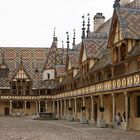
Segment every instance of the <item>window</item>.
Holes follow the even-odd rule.
[[[121,61],[124,61],[127,54],[127,49],[125,44],[123,43],[121,46],[120,50],[121,52],[120,51],[121,55]]]
[[[48,72],[47,77],[49,80],[50,78],[50,74]]]
[[[9,70],[5,68],[1,68],[0,71],[0,78],[7,78],[8,76]]]
[[[137,96],[137,117],[140,117],[140,96]]]
[[[113,53],[113,59],[114,63],[117,63],[118,61],[118,48],[116,46]]]

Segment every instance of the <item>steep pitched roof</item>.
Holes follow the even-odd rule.
[[[127,53],[126,59],[131,57],[140,55],[140,45],[135,45],[137,46],[134,46],[128,54]]]
[[[86,54],[87,58],[100,58],[102,54],[102,50],[106,48],[107,43],[107,39],[92,39],[88,38],[90,39],[84,39],[83,42],[83,46],[81,48],[80,53],[80,57],[79,61],[81,62],[82,61],[82,57],[84,49],[85,49]]]
[[[22,63],[21,64],[18,68],[16,72],[14,74],[12,79],[30,79],[31,80],[30,76],[29,75],[24,67]]]
[[[109,19],[104,23],[100,26],[99,27],[96,31],[96,32],[100,32],[104,33],[109,34],[109,32],[111,25],[112,18]]]
[[[42,71],[44,68],[46,58],[48,57],[50,48],[38,48],[34,47],[34,48],[19,47],[1,47],[0,50],[0,64],[2,63],[2,59],[1,52],[5,52],[4,55],[5,58],[4,58],[7,65],[9,69],[9,76],[7,80],[2,78],[1,80],[0,78],[0,88],[6,87],[8,86],[9,88],[9,79],[12,79],[15,73],[19,67],[20,65],[20,56],[22,53],[22,61],[23,65],[31,79],[32,79],[33,85],[32,87],[35,89],[41,87],[42,81]],[[59,58],[61,62],[61,57],[62,49],[60,48],[58,48]],[[38,69],[38,73],[36,73],[36,68]],[[65,53],[64,54],[64,60],[65,58]],[[65,50],[63,51],[65,52]]]
[[[114,25],[117,21],[119,25],[122,33],[122,35],[124,39],[131,39],[140,40],[140,23],[139,25],[140,21],[140,8],[133,8],[133,6],[128,6],[130,7],[124,6],[126,7],[121,6],[116,8],[115,8],[112,19],[112,22],[109,35],[108,46],[111,46],[112,42],[112,40],[111,39],[114,33],[115,27],[114,29]]]
[[[64,76],[66,72],[65,69],[65,65],[56,65],[56,73],[57,77],[62,76]]]
[[[105,49],[107,50],[103,50],[102,54],[103,54],[101,59],[97,61],[97,62],[93,67],[90,72],[103,68],[111,64],[112,64],[111,54],[111,50],[109,49]]]
[[[137,8],[121,7],[119,9],[118,7],[116,11],[118,16],[119,22],[119,24],[121,28],[123,33],[123,37],[129,39],[136,39],[140,40],[140,9],[138,8]]]
[[[60,55],[58,51],[57,44],[57,39],[58,38],[54,37],[51,47],[49,51],[48,56],[45,63],[44,69],[53,68],[55,67],[55,65],[62,63],[62,59],[60,59]]]

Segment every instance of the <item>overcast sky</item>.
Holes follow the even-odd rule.
[[[103,12],[106,20],[112,16],[114,0],[0,0],[0,47],[50,47],[52,42],[53,32],[54,27],[56,27],[56,36],[58,37],[58,41],[59,47],[61,47],[61,43],[63,39],[66,47],[66,31],[69,31],[70,35],[70,43],[72,43],[73,29],[77,30],[76,31],[76,43],[80,42],[81,34],[82,20],[81,18],[83,14],[87,15],[87,13],[90,13],[91,21],[91,30],[93,30],[93,16],[98,12]]]

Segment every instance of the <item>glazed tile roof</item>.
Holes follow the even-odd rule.
[[[53,68],[56,66],[54,65],[61,64],[62,63],[62,59],[59,58],[62,56],[62,49],[60,54],[59,50],[58,52],[57,43],[57,38],[54,38],[53,42],[52,43],[51,48],[49,50],[48,55],[46,59],[46,63],[45,64],[44,69]]]
[[[57,77],[64,76],[66,73],[65,69],[65,65],[56,65],[56,71]]]
[[[95,64],[91,70],[91,72],[105,67],[111,64],[112,64],[111,53],[112,52],[108,49],[104,50],[103,50],[102,54],[103,54],[101,59],[98,60],[96,64]]]
[[[140,9],[138,8],[133,8],[123,7],[119,7],[121,8],[117,8],[116,12],[117,12],[118,17],[121,29],[122,29],[123,34],[124,38],[131,39],[133,39],[140,40]]]
[[[3,88],[3,89],[6,88],[6,89],[10,87],[9,79],[1,78],[0,81],[0,89]]]
[[[105,22],[105,23],[100,26],[99,27],[96,31],[97,32],[106,33],[108,36],[109,32],[111,26],[112,18],[111,18],[109,19]]]
[[[102,50],[106,48],[107,42],[107,40],[105,39],[85,39],[84,42],[84,44],[86,52],[87,58],[100,58],[101,56]]]
[[[133,47],[131,51],[127,54],[126,59],[131,57],[140,55],[140,45],[137,45]]]
[[[4,58],[5,62],[9,69],[9,75],[8,80],[2,79],[0,79],[0,87],[9,87],[9,83],[10,79],[12,79],[15,73],[20,65],[21,58],[20,58],[22,54],[22,62],[23,66],[27,72],[31,79],[33,83],[33,88],[39,88],[42,83],[42,72],[44,68],[46,58],[48,57],[49,51],[51,49],[47,48],[18,48],[10,47],[6,47],[4,48],[0,48],[0,65],[2,62],[2,54],[4,51]],[[58,51],[59,55],[60,57],[62,52],[62,51],[59,47]],[[36,74],[36,69],[38,69],[38,71]],[[59,61],[60,60],[62,59],[59,57]]]
[[[79,61],[79,55],[80,51],[79,50],[75,50],[73,51],[69,51],[69,59],[71,63],[72,68],[77,68],[79,63],[78,59]]]

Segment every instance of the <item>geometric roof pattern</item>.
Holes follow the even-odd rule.
[[[121,28],[123,33],[123,37],[129,39],[133,39],[140,40],[140,9],[138,8],[133,8],[123,7],[119,7],[121,8],[117,8],[116,11],[120,25]]]
[[[54,65],[62,64],[63,60],[62,62],[62,57],[60,60],[61,55],[58,51],[57,44],[57,38],[55,37],[54,36],[53,41],[51,47],[49,50],[48,54],[44,68],[44,69],[53,68],[56,66]]]
[[[80,49],[80,45],[78,48],[78,46],[73,50],[69,50],[67,54],[66,63],[66,70],[68,70],[68,66],[70,62],[71,65],[71,68],[77,68],[79,63],[79,59]]]
[[[41,85],[42,79],[42,72],[44,68],[45,64],[45,61],[48,56],[48,55],[50,48],[26,48],[5,47],[1,47],[0,50],[0,65],[3,61],[3,58],[2,53],[4,53],[4,61],[9,69],[9,74],[8,79],[0,79],[0,87],[9,87],[9,83],[6,82],[9,82],[15,75],[15,71],[16,73],[21,64],[21,60],[20,56],[22,55],[22,65],[26,71],[28,75],[32,80],[33,84],[33,88],[36,88]],[[58,51],[60,57],[63,50],[59,48]],[[38,71],[36,74],[36,69],[38,69]],[[58,58],[60,59],[62,58]]]
[[[102,54],[103,54],[101,59],[98,60],[96,64],[95,62],[95,64],[91,70],[91,72],[105,67],[111,64],[112,64],[112,60],[111,51],[108,49],[104,50],[103,50]]]
[[[106,47],[107,43],[107,39],[87,39],[89,38],[85,39],[84,38],[83,42],[85,49],[87,58],[100,58],[102,54],[102,49],[103,51]]]

